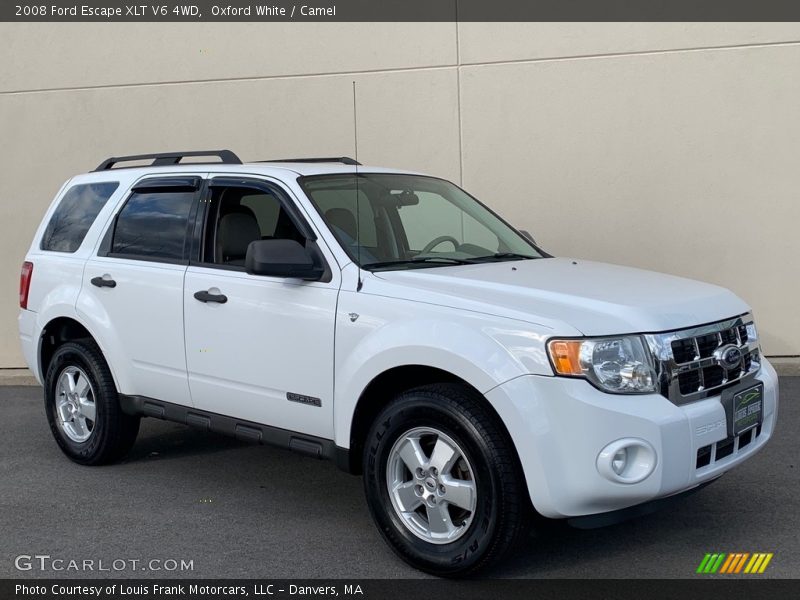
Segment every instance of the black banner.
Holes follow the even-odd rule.
[[[314,598],[336,598],[362,600],[408,600],[412,598],[457,598],[461,600],[512,599],[529,600],[601,598],[611,600],[621,599],[673,600],[677,598],[712,600],[730,600],[734,598],[767,598],[774,600],[799,597],[800,580],[775,580],[755,579],[751,576],[733,577],[726,579],[699,578],[684,580],[475,580],[451,581],[440,579],[396,580],[110,580],[0,580],[0,598],[7,600],[35,599],[40,600],[152,600],[156,598],[179,600],[230,600],[246,598],[253,600],[304,600]]]
[[[129,22],[212,21],[216,22],[331,21],[352,22],[435,21],[484,22],[498,21],[541,22],[594,21],[598,22],[637,21],[800,21],[800,3],[795,0],[310,0],[305,1],[269,0],[219,0],[152,1],[148,0],[3,0],[0,4],[0,21],[23,22],[116,21]]]

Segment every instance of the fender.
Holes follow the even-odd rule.
[[[69,318],[79,323],[89,332],[98,344],[108,363],[117,388],[124,382],[124,373],[115,372],[110,336],[104,335],[92,317],[93,311],[83,314],[78,310],[78,306],[86,260],[83,256],[68,255],[64,256],[48,256],[46,260],[41,260],[42,255],[30,252],[29,258],[34,264],[34,273],[29,300],[29,307],[36,316],[29,333],[33,347],[31,353],[35,352],[35,364],[30,366],[37,372],[43,383],[45,374],[42,369],[41,358],[42,333],[47,325],[57,318]]]
[[[36,331],[38,342],[36,358],[37,362],[37,369],[41,379],[40,383],[44,384],[44,378],[46,374],[43,372],[41,362],[41,348],[44,332],[48,324],[59,318],[68,318],[77,322],[86,329],[98,345],[109,367],[116,387],[120,390],[120,382],[117,372],[114,367],[114,363],[109,356],[108,345],[102,336],[98,336],[98,330],[89,320],[80,315],[73,305],[69,304],[59,304],[50,306],[45,312],[37,314]]]
[[[126,353],[113,327],[109,316],[102,305],[96,301],[90,294],[81,293],[78,297],[74,310],[75,320],[82,324],[90,333],[100,348],[112,374],[118,392],[122,394],[128,393],[133,389],[128,372],[124,369],[116,370],[114,365],[126,365]]]
[[[337,319],[334,415],[334,431],[336,444],[349,449],[352,422],[356,406],[364,390],[378,375],[398,366],[419,365],[437,368],[459,377],[484,394],[502,383],[525,374],[552,374],[543,351],[546,334],[539,335],[532,332],[527,324],[429,305],[425,309],[426,317],[408,320],[407,301],[371,296],[368,301],[371,314],[362,326],[355,326],[346,315],[340,312]],[[391,313],[400,305],[404,305],[405,318],[378,320],[374,314],[376,303]],[[526,352],[521,351],[523,340],[527,342]]]

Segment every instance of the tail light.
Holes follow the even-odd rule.
[[[30,285],[32,277],[33,267],[34,266],[32,262],[25,261],[22,266],[20,278],[20,284],[19,295],[20,307],[23,309],[27,309],[28,300]]]

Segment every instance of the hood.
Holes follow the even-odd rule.
[[[550,328],[560,335],[570,335],[567,325],[588,336],[667,331],[713,322],[748,312],[750,307],[730,291],[717,286],[679,277],[643,270],[577,259],[549,258],[543,259],[499,262],[407,270],[375,272],[375,285],[363,291],[523,320]]]

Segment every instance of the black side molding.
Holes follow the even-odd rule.
[[[340,469],[350,472],[349,449],[337,447],[333,440],[318,437],[256,423],[142,396],[119,394],[121,408],[126,414],[153,417],[183,424],[204,430],[231,436],[244,441],[275,446],[316,458],[332,460]]]

